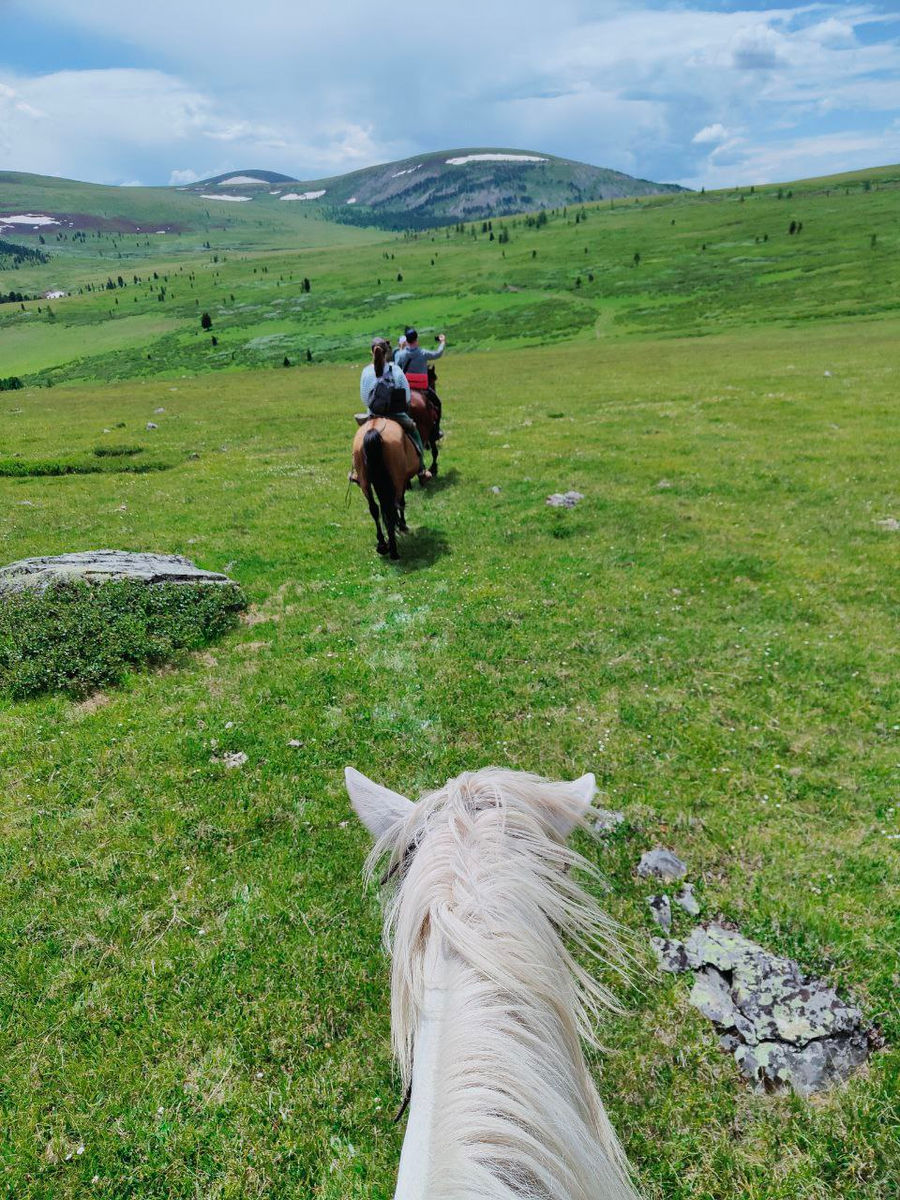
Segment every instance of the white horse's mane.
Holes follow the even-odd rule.
[[[427,1196],[438,1200],[635,1200],[627,1163],[585,1063],[580,1040],[596,1045],[595,1022],[602,1009],[617,1007],[611,995],[572,954],[622,970],[625,958],[616,926],[578,882],[571,868],[597,878],[596,867],[562,843],[566,832],[587,815],[571,784],[551,783],[527,773],[490,769],[463,775],[420,800],[411,811],[378,839],[366,865],[371,875],[381,865],[392,884],[386,903],[384,935],[392,960],[392,1040],[405,1087],[409,1086],[425,987],[426,948],[432,936],[441,934],[453,1004],[444,1028],[437,1096],[432,1097],[436,1124]]]

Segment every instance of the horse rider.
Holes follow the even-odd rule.
[[[409,411],[410,397],[410,386],[403,371],[388,359],[391,346],[385,338],[377,337],[372,340],[371,347],[373,361],[363,368],[360,379],[360,392],[362,401],[370,412],[377,383],[387,372],[395,388],[406,395],[402,410],[371,414],[384,416],[399,423],[413,443],[419,456],[420,469],[417,476],[422,483],[432,478],[431,472],[425,468],[424,448],[419,432]]]
[[[429,384],[428,371],[428,363],[442,357],[446,347],[446,337],[443,333],[438,336],[439,348],[435,350],[428,350],[419,346],[417,330],[410,327],[405,330],[405,346],[401,343],[394,355],[394,360],[404,373],[411,387],[424,394],[426,402],[430,401],[436,411],[437,417],[432,437],[435,442],[444,437],[440,427],[442,408],[441,401],[436,392]]]

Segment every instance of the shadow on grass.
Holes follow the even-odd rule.
[[[398,542],[400,558],[396,565],[401,572],[415,571],[432,565],[443,555],[450,553],[450,544],[443,531],[422,526],[412,529],[406,534],[399,535]]]
[[[430,481],[425,488],[417,489],[426,499],[430,496],[440,492],[449,487],[451,487],[459,481],[459,472],[457,468],[450,468],[444,471],[439,468],[439,472],[438,476]]]

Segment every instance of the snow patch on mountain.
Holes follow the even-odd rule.
[[[292,192],[281,195],[281,201],[291,201],[295,200],[306,201],[319,199],[326,194],[326,188],[321,190],[309,191],[301,194]]]
[[[464,165],[474,162],[516,162],[539,163],[548,162],[547,158],[538,156],[501,153],[484,153],[450,158],[445,161],[449,165]]]

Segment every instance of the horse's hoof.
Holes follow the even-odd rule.
[[[379,543],[376,547],[377,553],[383,556],[389,554],[389,546],[385,543]]]
[[[395,550],[390,553],[391,560],[396,561],[400,559],[400,555],[398,551]]]
[[[402,533],[409,533],[409,526],[405,522],[398,526],[398,531]]]

